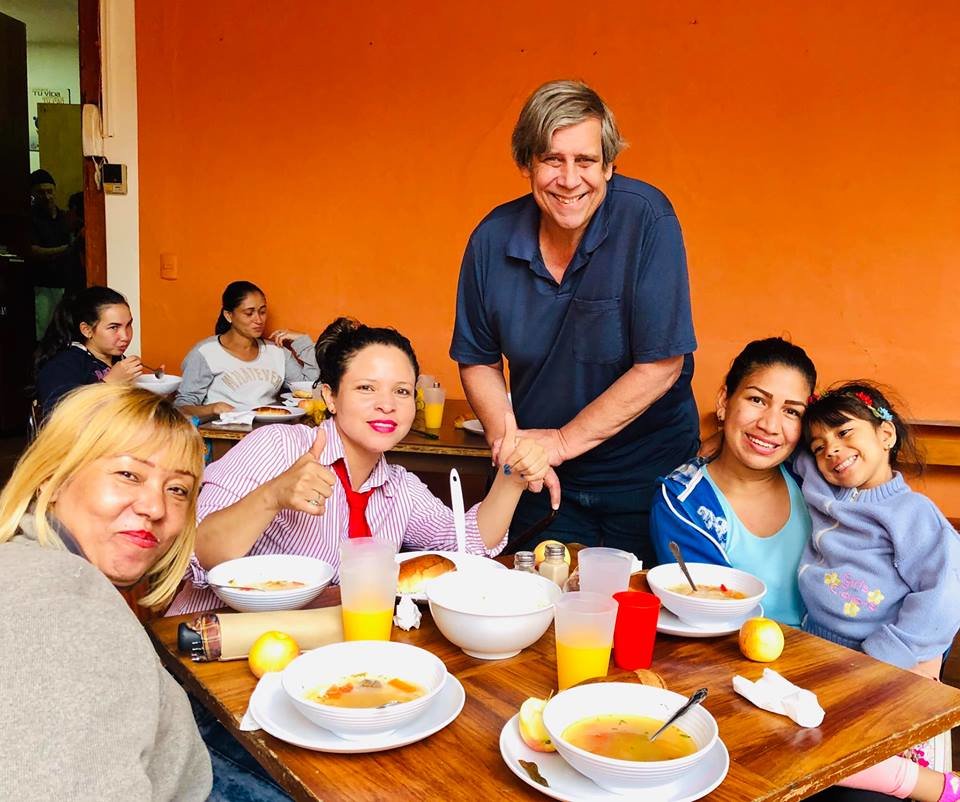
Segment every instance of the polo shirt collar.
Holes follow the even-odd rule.
[[[382,454],[371,474],[358,491],[363,492],[380,487],[386,496],[391,497],[395,495],[395,489],[393,485],[393,472]],[[327,434],[327,442],[322,455],[322,462],[326,465],[331,465],[338,460],[344,459],[346,466],[344,446],[332,417],[325,420],[321,425]],[[347,472],[349,477],[349,466],[347,466]]]
[[[525,203],[515,223],[506,247],[506,255],[533,264],[540,258],[539,231],[541,213],[532,194],[524,197]],[[592,217],[571,264],[571,269],[575,270],[585,264],[588,256],[594,252],[604,241],[608,235],[611,201],[615,175],[607,184],[606,194],[603,201]]]

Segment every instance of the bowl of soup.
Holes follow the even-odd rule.
[[[140,388],[145,389],[159,395],[166,396],[176,392],[182,382],[182,377],[177,375],[165,374],[158,378],[153,372],[148,372],[142,374],[134,380],[134,385]]]
[[[686,697],[662,688],[629,683],[610,682],[577,686],[561,692],[547,702],[543,712],[543,723],[559,753],[572,767],[606,790],[616,793],[640,796],[640,791],[674,781],[705,757],[719,737],[716,719],[701,705],[695,706],[652,743],[648,737],[687,701]]]
[[[652,592],[660,598],[662,604],[684,622],[694,626],[717,626],[725,624],[734,625],[753,611],[766,593],[766,586],[760,579],[748,573],[728,566],[699,563],[687,563],[687,567],[697,587],[695,594],[683,574],[678,564],[669,563],[654,567],[647,572],[647,580]]]
[[[433,621],[443,635],[467,654],[482,659],[504,659],[515,655],[541,638],[553,620],[555,603],[563,592],[554,582],[537,574],[513,571],[465,571],[457,570],[429,580],[423,585]]]
[[[282,672],[281,681],[284,691],[298,711],[310,721],[347,740],[360,740],[370,736],[387,734],[411,722],[423,713],[442,688],[448,675],[444,663],[430,652],[408,644],[389,641],[350,641],[324,646],[306,653],[292,661]]]
[[[300,555],[276,555],[253,555],[224,562],[209,570],[207,577],[215,594],[232,609],[242,612],[263,612],[299,609],[317,597],[331,581],[334,575],[334,568],[325,561]]]

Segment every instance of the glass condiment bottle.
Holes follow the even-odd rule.
[[[566,550],[563,544],[548,544],[545,549],[545,558],[539,567],[539,573],[543,576],[549,579],[562,588],[568,577],[569,573],[569,567],[565,559]]]
[[[535,573],[535,556],[533,551],[517,551],[514,556],[514,570]]]

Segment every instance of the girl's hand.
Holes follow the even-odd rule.
[[[208,405],[210,414],[219,414],[233,411],[234,407],[230,404],[226,402],[216,402]]]
[[[268,339],[281,348],[300,337],[305,336],[302,332],[280,329],[273,332],[269,335]]]
[[[128,384],[145,372],[139,356],[129,356],[117,362],[108,372],[104,377],[103,381],[108,383],[121,384]]]
[[[326,434],[322,428],[318,428],[315,439],[309,450],[286,471],[268,483],[268,502],[277,511],[284,509],[296,510],[312,515],[323,515],[326,501],[332,494],[334,485],[337,480],[335,474],[327,467],[319,462],[326,443]]]
[[[549,458],[546,450],[538,440],[528,437],[519,436],[516,421],[512,412],[507,412],[504,417],[505,429],[500,451],[505,474],[509,470],[509,476],[512,481],[539,491],[550,467]]]
[[[942,657],[937,657],[926,661],[922,661],[909,670],[913,673],[939,682],[939,678],[942,660]]]

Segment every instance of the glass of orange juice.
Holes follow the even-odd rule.
[[[440,387],[428,387],[423,389],[424,399],[424,426],[428,429],[439,429],[442,423],[444,402],[445,400],[445,390]]]
[[[344,640],[390,640],[399,566],[395,559],[396,547],[392,543],[365,537],[345,541],[341,544],[340,581]]]
[[[607,676],[618,604],[610,595],[583,591],[564,593],[555,605],[555,635],[559,689],[563,690],[589,678]]]

